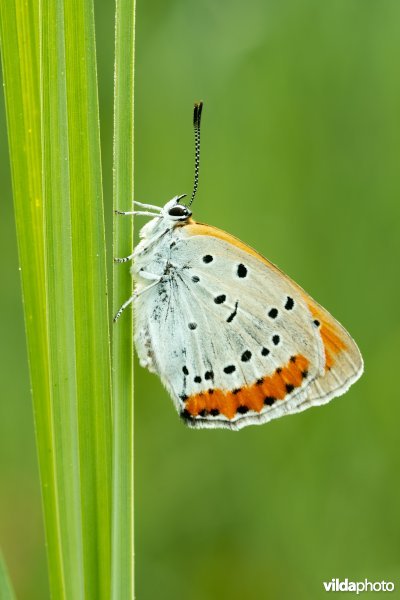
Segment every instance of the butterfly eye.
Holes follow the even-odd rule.
[[[190,216],[190,212],[186,207],[178,205],[174,205],[168,212],[168,215],[174,217],[186,218]]]

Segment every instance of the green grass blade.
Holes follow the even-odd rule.
[[[6,566],[1,550],[0,551],[0,596],[1,600],[15,600],[16,597],[12,587],[10,579],[7,570]]]
[[[39,69],[39,1],[10,0],[0,4],[1,48],[13,193],[26,331],[35,422],[36,435],[48,553],[50,584],[54,597],[62,598],[62,568],[58,534],[57,501],[54,466],[52,419],[51,412],[45,287],[43,210],[41,172]]]
[[[132,309],[128,308],[113,329],[113,425],[114,429],[113,448],[112,568],[112,600],[129,600],[134,597],[133,494],[133,390],[133,324]],[[115,78],[114,101],[114,176],[113,187],[114,209],[131,210],[134,190],[133,173],[134,125],[134,66],[135,0],[116,0]],[[133,246],[133,221],[130,217],[116,216],[114,220],[114,256],[125,256],[131,253]],[[113,306],[115,311],[132,293],[132,281],[126,267],[114,264]]]
[[[107,292],[104,214],[103,208],[99,117],[94,26],[93,0],[65,1],[66,44],[67,76],[68,119],[70,147],[69,159],[71,183],[71,218],[74,235],[73,244],[74,288],[77,377],[78,384],[82,496],[81,500],[84,514],[83,529],[85,552],[85,571],[87,598],[109,599],[110,583],[111,539],[111,385],[109,319]]]
[[[43,170],[46,244],[45,248],[49,342],[49,354],[59,513],[59,531],[63,565],[65,598],[108,598],[110,586],[110,425],[110,373],[106,274],[97,95],[94,42],[93,6],[90,0],[63,1],[43,0],[41,14],[41,82],[43,121]]]
[[[59,508],[58,519],[60,549],[62,558],[63,580],[62,598],[84,598],[83,551],[80,476],[78,412],[76,370],[74,312],[74,287],[72,261],[72,243],[69,171],[68,124],[65,72],[65,59],[64,20],[62,3],[43,0],[42,5],[42,38],[41,55],[43,130],[43,175],[46,243],[47,307],[48,313],[50,378],[52,401],[54,447]]]

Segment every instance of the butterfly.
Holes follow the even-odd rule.
[[[162,207],[135,202],[139,209],[128,212],[115,211],[120,214],[153,217],[140,231],[141,241],[129,257],[114,260],[118,262],[134,261],[131,271],[136,283],[134,294],[121,306],[114,318],[115,322],[126,307],[133,303],[135,311],[135,346],[142,366],[159,375],[170,394],[180,416],[188,426],[196,428],[223,428],[238,430],[248,425],[259,424],[329,402],[333,398],[345,393],[363,372],[363,360],[356,344],[342,326],[298,285],[259,253],[236,238],[214,227],[193,221],[190,208],[198,188],[202,102],[194,107],[195,167],[193,192],[188,206],[181,203],[185,195],[175,196]]]

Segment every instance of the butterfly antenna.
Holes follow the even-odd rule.
[[[189,206],[193,203],[198,187],[199,176],[200,154],[200,131],[201,115],[203,106],[203,102],[199,102],[194,104],[193,122],[195,138],[195,163],[194,184],[192,193],[190,201],[188,205]]]

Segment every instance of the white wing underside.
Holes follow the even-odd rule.
[[[324,404],[332,398],[345,392],[362,372],[362,361],[357,348],[347,332],[323,309],[317,305],[320,312],[336,329],[346,341],[347,351],[338,357],[333,368],[325,372],[326,354],[320,332],[303,291],[297,285],[275,268],[262,262],[242,249],[218,238],[204,235],[186,236],[183,228],[172,237],[177,242],[170,251],[169,272],[160,283],[137,298],[135,302],[136,324],[135,341],[141,364],[158,374],[169,391],[180,415],[184,409],[186,399],[213,389],[228,391],[254,385],[260,379],[271,376],[281,367],[288,364],[292,357],[301,355],[308,360],[307,377],[283,399],[270,406],[266,405],[259,411],[249,410],[230,419],[220,413],[216,416],[196,416],[187,421],[190,426],[199,427],[239,429],[250,424],[263,423],[286,414],[298,412],[314,405]],[[238,276],[239,264],[244,267],[245,276]],[[212,256],[210,263],[203,260],[206,256]]]

